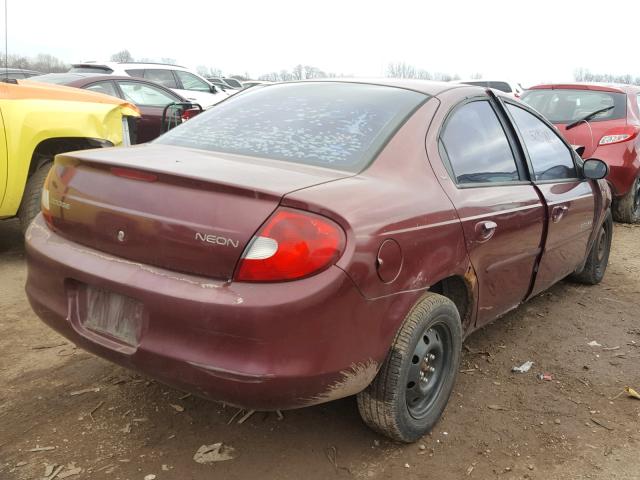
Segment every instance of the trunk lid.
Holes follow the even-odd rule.
[[[293,191],[346,177],[352,174],[329,169],[286,162],[216,153],[165,145],[143,145],[138,147],[81,151],[57,156],[48,180],[49,224],[61,235],[80,244],[136,262],[219,279],[229,280],[245,247],[256,231],[275,209],[284,195]],[[126,178],[141,172],[142,179]]]
[[[625,119],[615,119],[617,120],[589,122],[588,125],[584,122],[572,129],[566,130],[567,124],[562,124],[556,123],[555,125],[561,134],[571,145],[578,146],[583,146],[585,149],[582,155],[583,158],[590,158],[598,147],[601,138],[614,128],[626,125]]]

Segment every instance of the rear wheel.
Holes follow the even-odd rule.
[[[38,168],[28,180],[24,192],[18,215],[22,232],[25,233],[30,223],[41,210],[41,199],[43,184],[52,165],[52,162],[46,162]]]
[[[635,181],[629,192],[624,196],[614,201],[613,210],[613,217],[617,222],[626,223],[636,223],[640,222],[640,177],[635,180]]]
[[[595,285],[601,282],[604,276],[607,266],[612,242],[613,224],[611,214],[608,212],[604,222],[598,231],[594,242],[589,253],[584,267],[582,271],[578,273],[574,273],[571,277],[572,280],[582,283]]]
[[[373,382],[357,397],[360,414],[369,427],[393,439],[404,442],[414,442],[431,430],[442,415],[453,387],[460,360],[462,340],[460,317],[455,305],[446,297],[429,292],[408,315],[398,333],[386,359]]]

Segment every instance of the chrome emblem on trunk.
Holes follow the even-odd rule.
[[[195,239],[200,241],[222,246],[230,246],[234,248],[238,248],[240,241],[216,235],[197,232],[195,234]]]
[[[125,232],[121,230],[120,229],[117,233],[117,240],[121,242],[123,242],[125,238]]]

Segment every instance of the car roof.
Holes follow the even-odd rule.
[[[449,90],[459,88],[474,88],[485,92],[485,89],[481,87],[470,86],[462,84],[455,84],[451,82],[443,82],[426,80],[412,79],[384,78],[331,78],[329,79],[319,79],[303,80],[299,82],[329,82],[352,83],[366,84],[402,88],[419,92],[431,96],[435,96]],[[279,82],[282,83],[299,83],[297,82]]]
[[[141,68],[152,68],[160,66],[176,68],[188,70],[186,67],[178,65],[156,62],[158,63],[150,62],[99,62],[90,61],[86,62],[83,62],[72,64],[72,67],[77,68],[108,68],[113,70],[115,66],[121,68],[129,66]]]
[[[4,72],[13,73],[25,73],[36,74],[40,75],[41,73],[42,72],[27,69],[17,68],[0,68],[0,77]]]
[[[183,96],[168,88],[155,82],[142,78],[120,75],[112,75],[96,73],[75,73],[53,73],[29,78],[31,81],[72,86],[76,83],[82,83],[79,87],[85,86],[81,80],[94,81],[111,81],[118,80],[147,83],[154,86],[186,102],[186,100]],[[55,79],[61,81],[51,82],[47,82],[46,79]],[[42,81],[42,77],[47,77]]]
[[[594,82],[590,83],[582,82],[570,82],[566,83],[541,84],[530,87],[528,90],[560,89],[575,89],[582,90],[605,91],[619,93],[636,93],[640,92],[640,87],[632,85],[609,83],[602,83]]]

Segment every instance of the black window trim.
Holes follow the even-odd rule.
[[[521,185],[531,185],[530,176],[527,166],[523,164],[525,158],[510,124],[505,118],[502,112],[496,107],[492,92],[487,90],[488,95],[477,95],[468,97],[454,105],[446,114],[445,119],[440,126],[438,133],[438,147],[439,155],[454,185],[459,189],[508,186]],[[456,177],[443,141],[442,136],[451,118],[456,111],[466,105],[478,101],[484,101],[488,103],[494,112],[504,132],[513,156],[520,179],[511,181],[499,182],[487,182],[459,183]]]
[[[564,137],[560,134],[555,126],[539,113],[523,102],[516,101],[500,96],[496,96],[497,101],[502,105],[502,108],[512,124],[524,155],[529,172],[530,178],[533,184],[538,185],[558,183],[574,183],[578,181],[587,181],[581,174],[582,170],[582,160]],[[515,121],[505,105],[510,104],[516,107],[525,110],[546,125],[565,146],[568,149],[573,162],[576,173],[576,177],[561,179],[537,180],[535,176],[535,170],[531,161],[530,156],[523,138]]]

